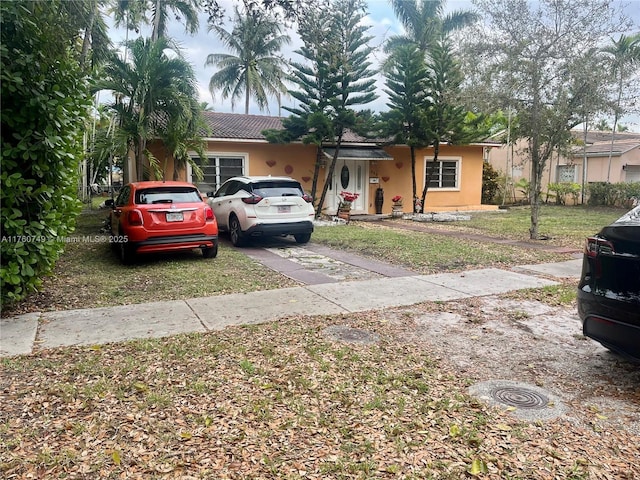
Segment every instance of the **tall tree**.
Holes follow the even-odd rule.
[[[423,189],[418,210],[423,214],[428,189],[435,176],[441,177],[446,173],[442,171],[438,160],[441,144],[446,143],[452,145],[467,144],[488,134],[488,129],[483,116],[468,112],[461,99],[461,86],[463,77],[460,65],[454,57],[451,46],[443,36],[439,42],[433,45],[428,66],[430,77],[428,89],[431,104],[427,107],[425,124],[427,131],[426,135],[431,141],[434,151],[433,160],[427,163]]]
[[[193,115],[193,103],[197,104],[197,91],[195,85],[195,74],[190,64],[179,55],[171,58],[165,52],[173,46],[164,38],[155,41],[139,38],[127,44],[129,51],[127,61],[115,54],[111,62],[105,66],[105,78],[97,82],[97,89],[112,90],[117,100],[111,105],[121,120],[121,127],[126,134],[135,156],[137,180],[150,176],[150,172],[145,170],[146,144],[149,139],[160,134],[175,121],[190,121]],[[172,47],[174,52],[179,53],[176,47]]]
[[[282,47],[290,42],[290,37],[282,33],[284,25],[276,21],[274,17],[251,10],[243,14],[236,7],[234,27],[230,33],[218,25],[213,25],[208,29],[214,31],[233,54],[219,53],[208,54],[205,66],[216,66],[220,68],[211,78],[209,84],[210,91],[213,97],[216,91],[220,91],[223,99],[230,98],[233,109],[237,99],[241,98],[244,92],[244,106],[245,114],[249,113],[250,100],[253,95],[260,110],[268,110],[268,96],[276,97],[280,107],[280,96],[288,90],[284,83],[286,64],[282,57],[278,55]]]
[[[291,62],[292,70],[290,80],[298,88],[287,93],[296,101],[296,107],[283,107],[292,114],[283,119],[284,130],[275,130],[262,132],[271,143],[286,143],[299,139],[305,144],[311,144],[317,146],[317,157],[315,162],[312,182],[311,195],[317,207],[317,192],[321,166],[324,162],[323,145],[327,142],[334,142],[335,133],[331,119],[327,114],[331,100],[337,95],[337,87],[332,71],[331,48],[318,48],[326,42],[332,32],[332,20],[328,9],[318,6],[311,8],[300,18],[298,30],[304,45],[295,52],[304,60]]]
[[[270,141],[290,141],[301,137],[304,142],[318,145],[318,160],[315,167],[312,194],[315,198],[320,169],[319,159],[323,156],[322,146],[328,143],[336,147],[320,197],[316,204],[317,215],[321,214],[329,186],[332,180],[345,131],[356,127],[359,123],[354,107],[367,104],[376,99],[374,72],[368,59],[373,49],[367,44],[371,38],[367,33],[368,27],[362,24],[365,14],[365,3],[359,0],[336,0],[325,6],[317,4],[300,19],[299,30],[304,46],[296,52],[304,58],[303,62],[293,63],[292,81],[301,89],[288,92],[298,103],[297,107],[285,108],[293,114],[284,121],[286,132],[265,132]]]
[[[332,33],[329,37],[329,43],[318,45],[320,51],[325,50],[324,56],[328,62],[325,68],[329,69],[331,76],[330,80],[336,87],[335,96],[329,100],[329,109],[325,112],[333,126],[335,151],[328,170],[322,193],[318,203],[320,212],[324,204],[330,182],[333,177],[345,131],[354,127],[358,122],[353,106],[368,104],[376,99],[374,74],[369,57],[373,50],[368,44],[372,37],[367,34],[369,27],[361,23],[366,14],[366,2],[359,0],[337,0],[331,4]]]
[[[604,48],[602,51],[610,57],[611,65],[611,72],[615,79],[616,87],[614,105],[613,109],[614,113],[614,117],[608,161],[607,178],[607,182],[609,182],[611,169],[613,145],[620,115],[626,112],[624,106],[632,97],[636,99],[640,92],[637,85],[640,78],[640,33],[631,36],[621,35],[617,41],[613,40],[611,45]]]
[[[596,51],[595,47],[609,34],[627,28],[622,17],[609,0],[541,0],[533,4],[520,0],[476,0],[476,5],[485,13],[486,21],[473,36],[473,46],[466,47],[476,54],[476,62],[470,74],[479,74],[483,77],[472,81],[490,86],[491,97],[497,107],[514,109],[518,115],[520,130],[514,133],[516,138],[527,138],[531,160],[531,213],[530,238],[537,239],[539,235],[542,172],[553,151],[570,141],[569,129],[581,122],[586,101],[597,94],[592,87],[592,83],[585,71]]]
[[[386,90],[389,100],[387,104],[390,110],[382,114],[382,119],[384,126],[384,137],[393,138],[394,143],[408,145],[410,149],[412,180],[412,200],[414,213],[416,212],[417,198],[416,161],[416,150],[428,146],[431,142],[426,124],[427,116],[427,110],[431,104],[431,100],[428,94],[428,89],[430,78],[425,62],[424,54],[412,43],[397,46],[385,64]]]

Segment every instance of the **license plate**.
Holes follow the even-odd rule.
[[[291,209],[291,206],[287,205],[283,205],[285,206],[278,206],[277,209],[278,213],[290,213]]]
[[[180,222],[184,221],[183,212],[167,212],[166,215],[166,221],[169,222]]]

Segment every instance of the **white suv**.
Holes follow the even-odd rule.
[[[229,178],[208,200],[218,222],[219,230],[229,232],[231,241],[235,246],[243,246],[250,237],[293,235],[298,243],[308,243],[313,231],[313,221],[315,213],[311,197],[304,192],[300,183],[290,177],[250,176]]]

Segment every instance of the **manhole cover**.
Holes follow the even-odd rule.
[[[323,330],[323,335],[335,341],[340,341],[350,343],[372,344],[379,342],[380,338],[378,334],[364,330],[341,325],[329,326]]]
[[[560,399],[542,388],[518,382],[506,380],[492,380],[473,385],[469,389],[470,394],[490,404],[500,407],[508,407],[518,418],[529,421],[549,420],[564,414],[565,408]]]
[[[492,398],[499,402],[509,406],[520,408],[534,409],[539,408],[546,408],[549,402],[548,398],[544,395],[538,392],[525,387],[514,387],[498,386],[491,390],[491,394]]]

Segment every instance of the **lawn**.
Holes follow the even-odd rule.
[[[67,244],[65,252],[57,264],[53,275],[45,279],[43,290],[17,305],[3,306],[3,315],[27,312],[97,307],[218,295],[294,286],[295,282],[251,260],[227,242],[221,242],[218,258],[204,260],[198,251],[178,254],[143,256],[132,266],[122,266],[106,241],[85,241],[99,235],[107,212],[93,208],[85,210],[79,218],[74,237],[86,240]],[[421,274],[489,267],[506,268],[514,265],[567,260],[570,256],[490,242],[472,241],[460,238],[381,227],[375,223],[353,222],[349,226],[317,227],[311,241],[349,250],[400,265]],[[547,245],[567,245],[580,249],[584,239],[624,213],[613,209],[587,209],[580,207],[547,207],[543,208],[541,228],[551,239],[540,243]],[[520,207],[503,212],[476,213],[469,222],[427,224],[431,228],[455,230],[523,240],[528,238],[529,209]]]

